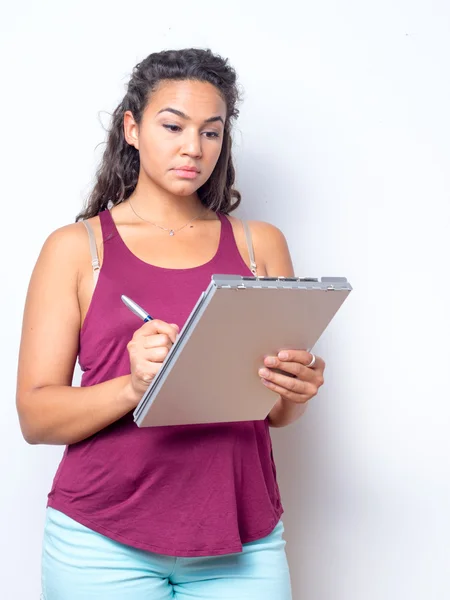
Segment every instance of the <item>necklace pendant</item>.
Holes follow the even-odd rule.
[[[173,231],[175,230],[170,230],[169,233],[170,236],[173,236],[175,232]]]

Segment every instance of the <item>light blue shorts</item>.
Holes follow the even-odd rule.
[[[42,600],[217,600],[291,600],[291,586],[283,536],[284,528],[281,519],[269,536],[244,545],[242,552],[218,556],[185,558],[167,556],[140,550],[121,544],[93,531],[54,509],[48,507],[44,535],[42,562]]]

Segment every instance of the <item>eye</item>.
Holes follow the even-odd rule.
[[[218,138],[220,137],[218,133],[214,132],[204,132],[206,137],[209,139]]]
[[[175,133],[176,132],[181,131],[181,127],[180,127],[176,125],[168,124],[164,124],[163,127],[170,131]]]

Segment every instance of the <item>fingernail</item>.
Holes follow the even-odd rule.
[[[288,353],[283,351],[278,354],[278,358],[281,360],[285,360],[288,359]]]
[[[269,377],[270,374],[268,370],[264,368],[260,368],[262,369],[259,369],[259,375],[262,377]]]
[[[273,357],[267,357],[265,360],[265,364],[268,366],[274,366],[276,363],[276,359]]]

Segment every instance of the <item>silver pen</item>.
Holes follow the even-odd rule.
[[[145,322],[147,322],[154,319],[148,313],[135,302],[126,296],[121,294],[121,298],[123,302],[128,309],[140,318]]]

